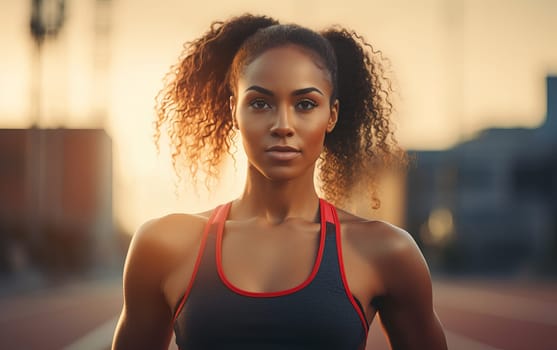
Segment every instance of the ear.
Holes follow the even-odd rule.
[[[339,104],[339,100],[335,98],[335,102],[331,105],[330,116],[327,125],[327,133],[328,133],[332,132],[338,120]]]
[[[229,99],[229,105],[231,113],[232,122],[235,129],[238,129],[238,123],[236,119],[236,100],[234,96],[232,94]]]

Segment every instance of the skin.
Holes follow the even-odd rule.
[[[271,292],[289,289],[302,283],[311,272],[317,252],[310,249],[318,234],[319,225],[316,221],[318,198],[314,184],[315,163],[321,151],[326,133],[332,131],[338,119],[338,101],[329,103],[332,89],[328,73],[317,65],[314,58],[300,47],[289,45],[265,51],[245,68],[230,103],[234,123],[239,130],[248,159],[247,179],[242,196],[234,201],[226,225],[222,250],[224,274],[233,285],[246,291]],[[378,314],[392,349],[447,349],[442,327],[433,309],[431,280],[425,260],[411,236],[402,229],[384,222],[363,219],[338,209],[341,226],[341,241],[346,276],[350,290],[363,304],[366,317],[370,322]],[[124,268],[124,304],[111,349],[167,349],[172,333],[172,309],[181,298],[191,278],[201,239],[201,234],[211,212],[196,215],[174,214],[146,222],[133,237]],[[268,150],[275,145],[290,146],[298,151],[286,161]]]

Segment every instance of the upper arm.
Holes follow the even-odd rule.
[[[446,341],[441,324],[434,311],[432,299],[432,288],[430,274],[426,262],[412,237],[406,232],[395,227],[389,227],[391,244],[388,252],[380,261],[380,268],[385,289],[385,295],[379,298],[379,314],[382,325],[387,334],[392,349],[423,349],[442,350],[447,349]]]
[[[124,270],[123,280],[124,302],[121,315],[115,332],[112,346],[112,350],[143,349],[167,349],[170,340],[172,327],[172,316],[162,290],[162,282],[169,265],[164,242],[160,238],[160,224],[155,220],[143,225],[133,237],[127,255]]]

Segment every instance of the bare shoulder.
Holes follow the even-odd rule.
[[[134,262],[139,264],[146,263],[148,270],[158,270],[158,274],[161,279],[164,278],[164,271],[168,271],[175,263],[177,259],[183,259],[190,251],[194,249],[200,240],[203,229],[208,219],[208,213],[194,214],[181,214],[176,213],[152,219],[141,225],[133,237],[128,252],[127,264]]]
[[[339,218],[346,232],[347,240],[365,251],[370,258],[377,259],[396,259],[398,255],[403,255],[411,253],[416,250],[419,250],[413,238],[408,232],[401,228],[385,221],[361,218],[346,211],[338,210],[339,214]]]
[[[200,214],[172,214],[150,220],[141,225],[134,235],[129,247],[124,268],[124,288],[125,296],[130,297],[150,292],[152,296],[163,296],[163,290],[165,282],[170,274],[174,271],[179,264],[193,254],[201,239],[203,228],[208,219],[206,213]],[[127,303],[129,298],[125,298]]]
[[[401,282],[408,281],[407,274],[419,275],[426,284],[429,280],[429,271],[424,258],[414,239],[408,232],[401,228],[385,221],[364,219],[344,211],[339,211],[339,217],[345,231],[345,239],[353,250],[366,259],[380,275],[386,290],[399,287]]]
[[[131,243],[153,245],[157,247],[171,249],[177,245],[186,244],[195,239],[195,236],[200,235],[199,228],[203,227],[207,221],[207,216],[200,214],[188,214],[176,213],[149,220],[142,224],[134,235]]]

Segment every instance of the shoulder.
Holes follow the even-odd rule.
[[[195,215],[191,214],[171,214],[153,219],[147,221],[140,226],[133,236],[131,243],[131,247],[142,246],[151,246],[170,249],[177,244],[186,244],[197,236],[208,220],[207,216],[200,214]]]
[[[418,248],[413,237],[408,232],[401,228],[385,221],[361,218],[343,210],[339,210],[339,218],[349,241],[363,248],[375,258],[382,259],[390,259],[395,258],[400,254],[404,255],[410,253]]]
[[[142,224],[134,234],[129,247],[124,270],[125,280],[130,284],[134,284],[133,278],[137,277],[145,283],[160,284],[179,261],[193,251],[200,241],[204,227],[208,220],[208,213],[199,214],[172,214],[149,220]],[[134,271],[141,272],[137,276]]]
[[[368,262],[379,275],[386,291],[392,291],[404,288],[406,284],[411,282],[407,275],[410,274],[418,278],[413,282],[427,285],[430,281],[429,271],[425,260],[413,237],[405,230],[393,224],[379,220],[369,220],[357,217],[347,212],[338,213],[345,229],[346,240],[354,250]]]

